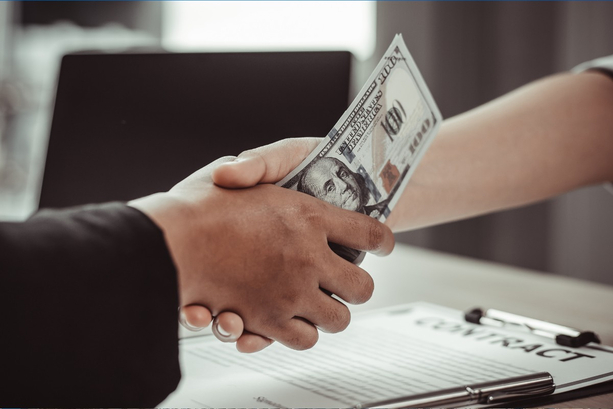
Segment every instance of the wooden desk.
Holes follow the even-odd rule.
[[[569,326],[593,331],[600,335],[603,343],[613,346],[613,287],[604,285],[487,262],[420,249],[398,244],[391,256],[383,258],[368,255],[361,266],[372,275],[375,281],[375,291],[371,300],[364,305],[352,306],[351,310],[355,312],[416,301],[427,301],[462,310],[477,307],[493,308]],[[556,404],[556,407],[613,407],[613,392],[603,395]]]

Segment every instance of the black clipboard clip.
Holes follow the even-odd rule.
[[[552,339],[559,345],[576,348],[584,346],[592,342],[596,343],[600,343],[600,339],[594,332],[588,331],[583,331],[568,327],[517,315],[494,309],[489,309],[484,311],[480,308],[475,308],[466,312],[464,316],[466,321],[471,323],[501,328],[511,329],[515,329]]]

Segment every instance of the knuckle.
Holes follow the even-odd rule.
[[[283,323],[287,318],[283,315],[277,312],[273,311],[270,311],[266,314],[261,315],[257,323],[258,325],[254,328],[250,328],[250,331],[254,332],[254,331],[261,335],[266,335],[269,333],[273,333],[276,331],[284,331],[284,327]]]
[[[316,252],[308,251],[303,251],[301,255],[302,257],[302,262],[301,264],[304,270],[308,271],[310,276],[309,279],[314,279],[317,277],[309,273],[314,269],[319,270],[317,265],[321,264],[321,257]],[[300,295],[302,295],[304,290],[302,287],[298,290],[301,291]]]
[[[320,219],[327,213],[332,209],[336,210],[336,207],[324,201],[319,199],[313,198],[311,205],[312,205],[312,211],[317,214]]]
[[[240,158],[245,158],[253,156],[258,154],[257,149],[258,148],[252,148],[254,149],[250,149],[242,151],[238,156]]]
[[[282,249],[279,264],[285,266],[275,275],[280,279],[284,280],[284,290],[285,294],[282,296],[284,300],[294,306],[301,300],[305,298],[305,287],[311,284],[313,280],[317,280],[317,275],[313,272],[319,270],[318,267],[321,263],[321,257],[314,251],[310,251],[310,248],[306,247],[310,243],[301,242],[302,248],[286,246]]]
[[[363,224],[361,220],[353,217],[347,217],[346,222],[346,227],[348,231],[359,231],[363,228]],[[370,223],[370,219],[371,218],[368,216],[364,216],[369,218],[367,219],[364,220],[368,220],[369,224]],[[354,216],[353,214],[350,216]]]
[[[352,304],[360,304],[364,303],[370,299],[374,290],[374,282],[372,278],[368,273],[356,266],[352,265],[348,265],[344,272],[344,281],[347,292],[347,297],[346,301]]]
[[[263,147],[257,147],[259,148],[254,148],[246,150],[242,152],[238,155],[238,158],[244,159],[251,158],[256,158],[262,161],[266,167],[269,163],[268,159],[266,158],[270,159],[265,155],[265,151],[263,151]]]
[[[352,301],[353,304],[362,304],[366,302],[371,298],[374,291],[374,281],[370,275],[365,272],[361,272],[357,277],[356,281],[358,283],[354,297]]]
[[[370,225],[368,235],[369,242],[368,243],[370,250],[378,250],[382,246],[385,236],[385,229],[384,225],[377,221],[373,219],[373,221]]]
[[[216,160],[221,163],[230,162],[236,160],[237,158],[236,156],[228,155],[226,156],[224,156]]]
[[[328,330],[329,332],[334,333],[340,332],[345,330],[349,325],[351,320],[351,316],[349,311],[346,306],[340,304],[339,308],[334,309],[331,313],[332,317]]]
[[[322,216],[323,210],[321,205],[311,200],[302,200],[299,205],[297,209],[298,215],[303,218],[305,222],[312,226],[317,227],[321,226],[322,222]]]
[[[291,346],[293,349],[300,350],[304,350],[311,349],[317,342],[319,337],[317,329],[312,329],[314,330],[304,331],[298,336],[297,336],[292,339]]]

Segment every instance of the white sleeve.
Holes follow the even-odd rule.
[[[591,61],[585,62],[573,68],[572,71],[576,73],[582,72],[591,69],[598,69],[610,72],[613,75],[613,55],[605,57],[599,58]]]
[[[571,72],[579,73],[591,69],[595,69],[604,71],[608,72],[613,79],[613,55],[610,56],[604,57],[583,63],[573,68]],[[608,183],[604,184],[604,186],[607,190],[613,194],[613,181]],[[610,136],[613,137],[613,135]]]

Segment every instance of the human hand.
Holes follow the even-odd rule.
[[[223,342],[237,342],[237,349],[241,352],[256,352],[262,350],[273,342],[271,339],[244,331],[244,325],[242,319],[236,314],[232,312],[221,312],[214,320],[212,331],[215,336]],[[180,308],[180,316],[179,321],[183,326],[191,331],[200,331],[207,327],[213,319],[210,311],[205,307],[201,305],[189,305]]]
[[[232,312],[222,312],[215,318],[212,329],[214,335],[222,342],[236,342],[237,351],[245,353],[252,353],[257,352],[265,348],[274,342],[273,340],[244,330],[244,325],[241,317]],[[200,305],[190,305],[181,308],[180,319],[180,323],[186,328],[192,331],[199,331],[207,327],[212,322],[212,316],[208,308]]]
[[[219,186],[230,188],[245,188],[254,186],[260,183],[276,183],[302,162],[315,147],[320,143],[322,138],[290,138],[250,150],[242,152],[235,160],[222,163],[213,170],[212,179]],[[243,330],[244,326],[241,317],[231,312],[223,312],[215,318],[213,325],[213,332],[217,338],[223,342],[236,342],[236,347],[240,352],[251,353],[260,351],[270,345],[274,340]],[[181,308],[180,321],[183,326],[192,331],[199,331],[208,326],[212,320],[212,315],[206,307],[199,305],[190,305]]]
[[[222,311],[233,311],[245,318],[245,329],[277,340],[288,346],[300,349],[312,346],[318,337],[314,324],[326,331],[335,332],[345,328],[349,320],[347,308],[321,291],[320,286],[349,302],[364,302],[372,293],[372,280],[365,271],[333,254],[327,244],[328,240],[359,249],[387,253],[394,247],[391,231],[375,220],[366,216],[336,208],[306,195],[270,185],[260,185],[251,189],[227,190],[213,185],[212,171],[218,165],[228,161],[227,157],[202,169],[166,193],[154,195],[130,203],[148,214],[165,232],[171,253],[177,266],[182,306],[195,304],[207,306],[214,315]],[[263,175],[270,175],[276,168],[271,166]]]

